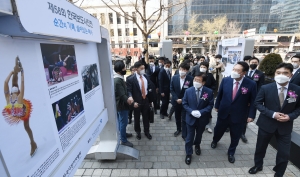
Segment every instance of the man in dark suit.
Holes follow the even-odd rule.
[[[187,89],[184,95],[182,104],[186,112],[186,117],[187,135],[185,147],[186,153],[186,157],[185,162],[188,166],[191,162],[191,159],[193,152],[192,146],[195,145],[195,151],[196,155],[200,155],[201,151],[200,146],[202,138],[202,135],[205,129],[205,127],[209,121],[210,115],[214,104],[214,100],[213,91],[205,86],[206,77],[206,73],[200,73],[195,75],[194,82],[193,80],[194,87]],[[195,131],[196,133],[196,139],[195,136]]]
[[[156,101],[157,95],[155,94],[158,94],[158,77],[160,70],[157,66],[154,65],[155,59],[153,55],[150,55],[149,58],[149,64],[146,64],[145,59],[140,60],[144,63],[145,67],[146,74],[150,79],[154,85],[155,86],[154,99],[154,105],[155,115],[157,112],[156,110],[158,106],[157,103],[157,99]]]
[[[159,57],[158,60],[158,67],[161,71],[162,68],[164,68],[165,57]],[[156,102],[156,106],[158,106],[154,109],[160,109],[160,108],[161,102],[160,104],[161,99],[161,95],[159,91],[159,88],[158,91]],[[158,83],[158,89],[159,87],[159,81]]]
[[[257,69],[257,67],[259,64],[259,59],[255,58],[257,57],[252,57],[251,59],[250,57],[249,64],[250,68],[246,76],[247,77],[250,79],[251,79],[256,82],[257,89],[257,93],[258,92],[263,84],[264,84],[265,76],[263,72]],[[247,122],[245,122],[245,124],[242,136],[241,135],[241,139],[245,144],[248,141],[245,135],[246,133],[247,126]]]
[[[205,57],[203,56],[199,57],[201,56],[196,56],[200,58],[199,59],[198,64],[193,67],[191,74],[193,77],[197,74],[199,74],[201,72],[200,69],[200,64],[205,61]]]
[[[181,133],[182,130],[182,138],[185,139],[186,137],[186,128],[185,111],[182,106],[182,99],[184,95],[186,89],[187,89],[192,86],[193,86],[193,77],[189,75],[187,75],[188,72],[190,67],[189,63],[185,62],[180,64],[179,69],[179,74],[173,76],[171,81],[170,88],[170,89],[172,96],[171,104],[174,106],[177,130],[174,134],[175,138],[176,137]]]
[[[164,68],[161,68],[159,75],[159,91],[161,95],[161,99],[162,103],[160,110],[160,115],[161,119],[164,119],[164,116],[168,116],[167,112],[169,103],[170,95],[170,86],[171,74],[170,69],[171,65],[171,61],[167,60],[166,59],[164,66]]]
[[[141,139],[140,117],[140,113],[142,113],[143,122],[145,135],[148,139],[152,139],[152,137],[149,130],[150,126],[149,121],[149,111],[150,105],[153,101],[153,92],[152,83],[151,81],[145,73],[145,66],[139,61],[134,64],[136,71],[135,75],[127,79],[126,83],[127,83],[128,96],[133,98],[134,102],[133,107],[134,105],[134,129],[137,134],[136,138],[139,140]]]
[[[126,80],[128,80],[130,77],[135,76],[136,68],[133,67],[135,66],[132,66],[130,67],[131,75],[127,76]],[[128,115],[128,124],[131,124],[132,122],[132,117],[133,109],[130,109]]]
[[[281,63],[276,67],[275,76],[275,83],[272,83],[262,86],[259,92],[255,101],[255,105],[260,112],[260,115],[256,124],[257,124],[259,128],[258,133],[257,140],[256,149],[254,157],[255,166],[250,169],[249,172],[251,174],[255,174],[259,171],[262,171],[263,165],[263,160],[265,156],[266,150],[271,139],[274,135],[276,137],[277,145],[277,149],[276,166],[272,169],[276,172],[274,177],[283,177],[287,166],[290,154],[291,138],[291,134],[293,127],[293,122],[300,114],[300,101],[298,95],[300,95],[300,88],[296,85],[289,82],[289,81],[292,76],[293,66],[288,63]]]
[[[234,155],[241,136],[243,131],[243,128],[247,118],[247,122],[251,122],[254,120],[256,113],[254,102],[257,93],[256,90],[256,83],[250,79],[246,77],[244,77],[247,73],[249,69],[249,66],[246,62],[240,61],[233,67],[233,71],[231,73],[231,77],[225,77],[222,81],[219,90],[215,105],[215,109],[218,113],[217,123],[214,129],[214,136],[212,141],[211,146],[214,150],[217,146],[217,144],[224,134],[228,126],[230,130],[231,143],[227,153],[228,155],[228,160],[230,163],[234,163],[235,159]],[[247,106],[250,104],[250,107]]]
[[[298,54],[294,56],[293,56],[291,60],[291,62],[293,66],[294,70],[293,71],[293,75],[291,79],[290,83],[292,83],[296,85],[300,86],[300,66],[299,68],[300,62],[300,55]]]

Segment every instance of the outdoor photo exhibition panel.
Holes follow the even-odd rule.
[[[34,0],[34,4],[41,8],[33,10],[20,0],[16,1],[21,21],[25,29],[32,34],[43,34],[51,36],[56,40],[25,38],[13,38],[5,36],[0,36],[0,66],[2,75],[0,80],[2,91],[0,95],[2,113],[0,117],[0,176],[18,177],[53,176],[72,176],[107,122],[107,111],[104,106],[98,52],[95,41],[101,42],[99,23],[95,18],[66,1],[54,0],[50,3],[44,0]],[[59,39],[60,34],[71,39],[87,40],[85,42],[68,42]],[[34,16],[33,11],[41,17],[34,22],[41,24],[37,26],[30,24]],[[71,19],[74,15],[85,18],[84,25],[77,19]],[[56,21],[63,22],[63,26],[56,26]],[[40,19],[44,19],[42,23],[36,22]],[[59,6],[60,13],[55,12]],[[66,14],[62,15],[62,8]],[[38,29],[41,25],[45,28]],[[69,12],[73,15],[68,16]]]

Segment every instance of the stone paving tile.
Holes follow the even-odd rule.
[[[149,126],[153,139],[149,140],[142,133],[142,139],[138,141],[135,137],[135,133],[132,124],[127,125],[127,132],[134,134],[134,137],[128,139],[133,143],[134,147],[140,151],[140,156],[138,160],[117,154],[117,160],[113,161],[101,161],[89,159],[85,159],[79,167],[74,176],[133,176],[137,175],[144,176],[158,176],[164,174],[167,176],[218,176],[249,176],[248,171],[253,165],[257,134],[258,129],[255,123],[248,124],[247,133],[248,143],[246,144],[240,141],[235,154],[236,162],[232,164],[228,162],[226,153],[230,143],[230,133],[225,133],[218,145],[217,149],[211,149],[210,145],[214,135],[205,131],[202,138],[201,149],[202,152],[200,156],[193,155],[192,160],[192,164],[188,166],[184,163],[185,157],[185,144],[181,136],[176,137],[172,136],[176,129],[174,114],[170,122],[168,119],[160,119],[159,115],[155,115],[155,122]],[[275,165],[276,153],[275,149],[269,145],[264,162],[264,169],[262,173],[255,176],[273,176],[274,173],[272,169]],[[299,170],[290,163],[289,164],[285,176],[300,176]],[[300,118],[295,120],[294,128],[300,132]],[[216,112],[213,110],[213,126],[215,126],[216,120]],[[143,129],[142,122],[140,127]]]

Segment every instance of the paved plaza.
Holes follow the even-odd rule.
[[[184,142],[181,136],[176,137],[172,136],[176,129],[174,114],[171,121],[167,119],[161,119],[156,114],[155,120],[150,129],[153,139],[149,141],[142,133],[142,139],[138,140],[134,137],[128,139],[133,143],[135,148],[140,151],[140,156],[137,160],[119,155],[115,161],[100,161],[87,159],[83,161],[80,167],[76,172],[75,177],[84,176],[92,176],[96,177],[103,176],[204,176],[222,176],[239,177],[246,176],[253,177],[257,176],[266,177],[268,176],[273,177],[275,173],[271,170],[275,164],[276,154],[276,150],[269,145],[264,163],[264,167],[263,171],[254,175],[248,174],[248,170],[254,165],[253,161],[256,142],[257,126],[253,123],[249,123],[246,135],[248,139],[247,145],[241,141],[240,142],[235,155],[237,161],[233,164],[228,162],[226,153],[230,142],[230,136],[227,132],[219,143],[217,149],[211,149],[210,144],[214,135],[204,131],[201,147],[202,152],[200,156],[193,155],[191,165],[186,165],[184,161],[185,157]],[[300,177],[300,171],[290,162],[285,175],[287,177]],[[135,134],[133,128],[133,124],[129,124],[127,127],[128,132]],[[213,125],[215,125],[217,112],[213,111]],[[295,124],[299,128],[294,128],[299,131],[300,118]]]

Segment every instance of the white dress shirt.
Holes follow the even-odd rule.
[[[147,80],[142,74],[142,76],[144,83],[145,90],[146,96],[148,93],[148,88],[147,90],[148,84]],[[141,91],[142,89],[142,85],[141,81],[140,76],[137,72],[136,74],[136,77],[138,81],[140,88]]]
[[[282,86],[286,89],[283,90],[284,96],[284,98],[286,98],[288,90],[289,82],[286,86]],[[278,98],[279,96],[280,91],[281,93],[281,87],[283,87],[276,82],[278,94]],[[274,112],[272,118],[275,118],[275,113],[277,112]]]
[[[153,66],[149,65],[151,71],[151,66],[152,68],[152,73],[156,72],[155,71],[155,65],[151,65]]]
[[[238,91],[240,87],[244,78],[244,77],[239,81],[235,81],[237,80],[233,79],[233,86],[232,90],[234,90],[236,82],[239,82],[238,87]]]
[[[299,68],[299,67],[295,69],[293,69],[293,76]]]
[[[180,89],[182,89],[183,88],[184,82],[186,78],[186,76],[183,78],[180,77]]]

